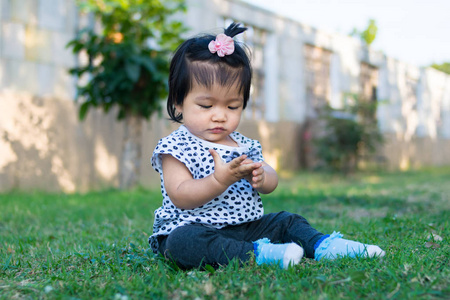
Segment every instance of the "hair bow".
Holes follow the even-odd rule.
[[[230,37],[224,34],[220,34],[218,35],[217,35],[215,40],[213,40],[209,43],[208,47],[211,53],[215,53],[217,52],[218,57],[223,57],[226,55],[231,55],[234,51],[235,47],[234,46],[234,40]]]
[[[231,154],[222,156],[226,163],[228,163],[234,159],[240,157],[240,156],[245,154],[247,157],[249,159],[255,162],[259,161],[260,155],[260,153],[258,149],[256,148],[252,148],[247,152],[242,154],[236,151],[233,151]]]

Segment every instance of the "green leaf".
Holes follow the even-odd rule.
[[[138,80],[140,76],[141,71],[140,69],[140,65],[136,63],[129,60],[127,60],[125,66],[125,70],[128,78],[134,83],[136,83]]]
[[[210,274],[214,274],[216,271],[211,265],[207,264],[204,266],[205,270],[207,270]]]
[[[123,106],[119,109],[119,111],[117,115],[117,119],[119,120],[123,120],[126,116],[126,112]]]
[[[85,102],[80,106],[79,113],[79,118],[80,120],[84,120],[86,116],[90,106],[91,106],[91,103],[89,102]]]
[[[155,65],[155,64],[151,58],[147,57],[142,57],[141,60],[140,60],[145,69],[147,69],[150,73],[154,74],[158,73],[158,71]]]
[[[72,47],[76,45],[77,43],[78,45],[78,40],[72,40],[68,42],[65,47],[66,48]]]

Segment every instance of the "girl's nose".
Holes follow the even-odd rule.
[[[227,117],[226,118],[226,113],[221,109],[216,109],[213,114],[212,119],[213,121],[218,122],[222,122],[226,121]]]

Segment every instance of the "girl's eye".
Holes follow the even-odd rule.
[[[240,107],[229,106],[228,108],[231,110],[236,110]]]
[[[213,107],[210,105],[198,105],[202,108],[207,109]]]

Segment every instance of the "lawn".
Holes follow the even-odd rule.
[[[160,191],[140,189],[125,192],[113,190],[83,194],[58,194],[13,192],[0,195],[0,299],[150,299],[355,299],[359,298],[378,299],[450,299],[450,248],[448,240],[450,235],[450,167],[410,172],[380,173],[365,173],[347,178],[338,175],[307,173],[285,176],[275,192],[263,197],[266,212],[286,210],[301,214],[322,232],[340,231],[348,238],[379,245],[388,253],[383,259],[342,259],[318,262],[304,258],[300,264],[288,270],[282,270],[272,266],[258,266],[251,262],[240,269],[234,260],[228,266],[217,269],[182,271],[152,254],[146,241],[151,231],[154,210],[161,204]]]

